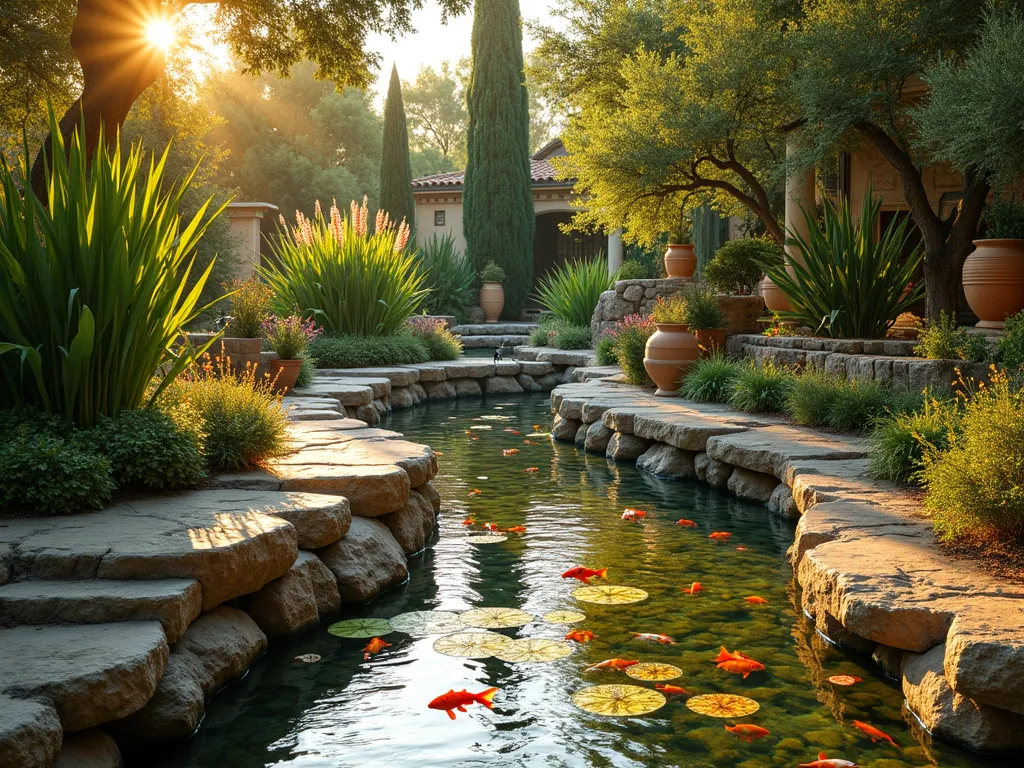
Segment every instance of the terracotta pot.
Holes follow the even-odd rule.
[[[248,367],[255,371],[261,360],[262,340],[258,338],[223,337],[209,348],[207,352],[212,359],[221,358],[227,358],[230,362],[230,369],[237,374],[243,374]],[[192,345],[198,348],[208,342],[213,334],[189,333],[188,338]]]
[[[751,334],[759,332],[758,320],[763,312],[765,305],[762,295],[716,295],[715,300],[726,321],[726,330],[733,334]]]
[[[791,311],[792,307],[787,297],[777,285],[766,275],[762,281],[761,286],[761,294],[765,305],[771,312]]]
[[[697,340],[689,331],[687,324],[677,323],[658,323],[656,332],[648,339],[645,349],[644,367],[648,374],[655,382],[658,388],[655,394],[659,396],[674,396],[683,378],[691,366],[699,357],[699,348]]]
[[[967,257],[962,270],[963,287],[969,307],[980,318],[977,327],[1003,329],[1005,318],[1024,310],[1024,239],[983,239],[974,241],[976,250]]]
[[[486,282],[481,285],[479,296],[479,303],[484,312],[486,323],[496,323],[501,314],[504,306],[505,298],[503,287],[501,283],[491,282]]]
[[[669,244],[664,257],[666,271],[669,278],[692,278],[698,265],[693,244]]]
[[[693,334],[699,345],[699,356],[702,358],[710,356],[717,350],[724,350],[727,336],[727,331],[724,329],[694,329]]]
[[[302,359],[289,360],[274,359],[270,361],[270,377],[277,391],[285,393],[294,388],[302,365]]]

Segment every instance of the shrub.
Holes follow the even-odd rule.
[[[609,274],[605,258],[600,254],[592,259],[568,261],[552,270],[539,281],[536,296],[539,303],[567,324],[575,326],[588,326],[591,321],[593,314],[602,293],[613,287],[613,279]]]
[[[296,380],[296,387],[308,387],[312,384],[316,366],[312,359],[304,355],[298,376]]]
[[[240,338],[257,338],[261,336],[261,327],[270,314],[271,304],[274,297],[274,291],[260,280],[256,275],[246,280],[235,280],[227,287],[231,292],[231,319],[228,326],[227,335]]]
[[[322,335],[309,344],[307,355],[313,359],[317,368],[353,368],[426,363],[430,357],[429,352],[423,342],[407,332],[386,336],[336,336]]]
[[[503,283],[506,278],[505,272],[493,261],[488,261],[480,272],[480,278],[481,282],[486,282]]]
[[[547,346],[549,341],[548,330],[549,326],[542,322],[542,323],[532,330],[529,339],[529,344],[532,346]]]
[[[1015,372],[1024,366],[1024,310],[1006,319],[1005,324],[1005,335],[998,340],[998,351],[1002,365],[1008,369]]]
[[[667,299],[659,296],[652,310],[650,317],[654,323],[686,323],[686,301],[683,296],[679,294],[674,294]]]
[[[781,265],[783,261],[783,249],[766,238],[751,238],[731,239],[721,247],[703,269],[703,278],[712,290],[719,293],[733,295],[752,295],[765,273],[761,264]]]
[[[300,317],[293,315],[283,319],[272,316],[262,324],[261,329],[263,334],[279,358],[283,360],[293,360],[301,358],[309,343],[321,333],[323,329],[317,328],[313,320],[305,321]]]
[[[696,286],[688,289],[684,295],[685,305],[684,320],[692,330],[718,329],[726,327],[726,321],[713,295],[703,287]]]
[[[954,317],[941,311],[938,322],[929,325],[919,338],[919,342],[914,348],[914,354],[927,359],[946,360],[966,360],[970,362],[983,362],[991,358],[992,350],[987,340],[981,335],[968,333],[965,328],[959,327]]]
[[[733,390],[728,403],[739,410],[756,413],[763,412],[776,413],[785,411],[788,394],[793,384],[794,375],[789,369],[776,365],[770,361],[759,364],[752,361],[748,364],[741,367],[733,385]]]
[[[472,265],[464,255],[456,249],[453,237],[447,234],[443,235],[434,234],[432,238],[424,243],[415,254],[419,271],[424,277],[424,287],[429,291],[424,299],[424,306],[430,314],[455,316],[460,321],[465,318],[465,309],[474,303],[474,284],[476,276]]]
[[[709,402],[724,403],[730,400],[734,384],[743,367],[718,351],[709,356],[700,359],[693,364],[683,381],[679,392],[682,397],[698,402]]]
[[[4,264],[0,275],[0,402],[7,406],[34,406],[84,428],[93,425],[101,412],[112,416],[150,401],[194,360],[191,349],[177,355],[171,352],[183,326],[202,310],[197,305],[213,263],[192,283],[190,272],[197,243],[221,208],[208,217],[205,204],[189,222],[182,221],[177,211],[192,177],[175,184],[164,184],[164,159],[147,166],[141,145],[122,152],[119,141],[100,136],[90,157],[76,128],[66,148],[52,114],[49,133],[56,138],[47,177],[50,199],[38,199],[27,180],[0,161],[0,251]],[[152,390],[150,384],[156,370],[163,370],[163,380]],[[60,463],[59,458],[45,459],[44,464]],[[44,454],[53,444],[38,449]]]
[[[978,544],[992,537],[1007,537],[1019,542],[1024,536],[1024,394],[1012,386],[1006,373],[994,373],[990,386],[976,389],[974,396],[964,401],[957,430],[947,430],[948,444],[944,451],[941,447],[926,447],[921,476],[927,489],[924,504],[931,515],[939,539],[949,542],[960,540]]]
[[[665,277],[664,257],[665,243],[659,242],[649,247],[642,247],[634,243],[628,243],[624,245],[625,255],[624,265],[634,263],[641,265],[645,273],[639,277],[643,279],[657,279]]]
[[[596,354],[596,363],[599,365],[608,366],[617,364],[617,359],[615,351],[615,340],[613,336],[606,333],[601,336],[595,348]]]
[[[1015,201],[999,199],[994,201],[985,208],[984,219],[987,226],[985,237],[995,239],[1024,239],[1024,205]]]
[[[560,325],[550,339],[550,345],[556,348],[567,350],[588,349],[591,344],[591,336],[589,326],[581,326],[566,324]]]
[[[908,218],[895,219],[876,241],[874,225],[881,207],[881,198],[874,198],[870,192],[865,195],[860,219],[855,224],[849,202],[845,201],[838,207],[826,197],[824,204],[824,225],[820,223],[814,210],[804,212],[809,231],[807,237],[798,236],[791,241],[800,248],[803,263],[794,260],[790,266],[793,276],[780,264],[760,264],[789,300],[794,310],[777,313],[779,317],[818,329],[838,338],[883,338],[899,314],[909,309],[923,294],[924,284],[912,285],[913,276],[922,258],[920,246],[909,250]]]
[[[921,409],[914,412],[890,414],[882,417],[878,420],[870,438],[869,463],[868,469],[870,477],[897,482],[918,482],[923,464],[923,458],[927,445],[941,451],[947,447],[949,431],[955,420],[955,408],[951,405],[935,399],[926,398]]]
[[[445,321],[435,318],[417,317],[410,319],[409,324],[412,335],[423,343],[427,350],[430,360],[435,361],[457,360],[463,355],[463,347],[460,337],[450,331]]]
[[[657,277],[653,270],[645,263],[635,259],[626,259],[616,274],[614,279],[621,280],[653,279]]]
[[[626,317],[617,323],[614,329],[608,332],[614,339],[614,347],[618,365],[622,368],[628,382],[636,385],[653,387],[654,383],[647,373],[643,364],[646,342],[656,330],[655,322],[650,318],[634,314]]]
[[[282,227],[271,245],[274,257],[259,271],[276,293],[275,306],[282,315],[297,310],[305,316],[312,315],[325,332],[337,335],[387,336],[403,330],[406,322],[418,309],[425,295],[424,276],[418,271],[416,258],[405,249],[409,235],[408,224],[393,225],[383,211],[378,211],[372,235],[369,230],[368,213],[365,200],[361,207],[352,202],[349,217],[343,217],[336,205],[331,207],[329,220],[318,210],[313,220],[307,219],[299,212],[295,228]]]
[[[141,410],[123,411],[116,419],[102,418],[95,427],[78,435],[78,442],[92,451],[108,457],[113,477],[119,486],[131,486],[160,491],[198,486],[205,477],[203,457],[200,444],[200,437],[191,427],[183,429],[166,414],[154,408]]]
[[[921,395],[903,388],[890,388],[873,381],[853,380],[819,371],[810,370],[795,378],[787,398],[786,411],[797,423],[807,426],[825,427],[843,432],[862,433],[871,430],[876,420],[886,416],[911,412],[921,407],[922,401]]]

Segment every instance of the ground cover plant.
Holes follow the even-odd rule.
[[[788,397],[795,375],[793,371],[770,361],[759,363],[751,361],[742,366],[734,381],[729,404],[737,409],[753,413],[780,413],[785,411]]]
[[[901,388],[888,387],[877,382],[852,379],[815,370],[806,370],[794,378],[787,394],[786,413],[798,423],[805,426],[822,427],[848,433],[863,433],[871,430],[876,420],[884,416],[912,412],[922,404],[921,394]]]
[[[700,359],[693,363],[683,381],[679,393],[683,397],[698,402],[707,402],[726,403],[731,399],[734,385],[743,368],[742,364],[727,357],[718,350],[711,355]]]
[[[920,483],[926,449],[941,451],[947,449],[949,432],[956,427],[958,413],[955,402],[930,397],[926,394],[923,405],[913,412],[899,413],[883,416],[878,420],[870,437],[869,464],[868,472],[872,478],[892,481]]]
[[[307,355],[313,361],[316,368],[350,368],[415,364],[426,362],[430,359],[430,353],[423,341],[407,331],[384,336],[336,335],[324,334],[311,342],[307,349]]]
[[[992,358],[993,350],[985,337],[979,334],[969,334],[965,328],[958,325],[953,315],[942,312],[937,322],[931,324],[919,335],[919,342],[914,348],[914,354],[919,357],[936,360],[965,360],[969,362],[983,362]]]
[[[539,280],[536,295],[538,302],[566,324],[579,327],[589,326],[595,309],[602,293],[612,288],[614,284],[614,276],[609,274],[606,259],[600,254],[590,259],[570,260],[555,268]]]
[[[540,320],[537,328],[532,331],[529,339],[531,346],[548,346],[560,349],[588,349],[592,343],[589,325],[573,325],[554,315],[544,315]]]
[[[474,287],[476,276],[472,263],[456,247],[452,235],[435,235],[422,244],[415,254],[419,272],[425,277],[423,285],[429,292],[424,299],[423,305],[429,314],[453,316],[460,321],[465,320],[465,310],[475,302]]]

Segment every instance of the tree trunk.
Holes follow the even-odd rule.
[[[934,323],[939,319],[940,313],[946,312],[956,318],[960,302],[961,292],[961,274],[963,263],[973,246],[967,250],[955,248],[949,241],[944,241],[934,250],[926,249],[924,261],[924,272],[926,291],[926,311],[929,322]]]
[[[83,70],[83,92],[60,120],[59,129],[66,144],[75,128],[84,123],[84,144],[89,156],[96,147],[103,125],[107,141],[112,141],[132,106],[141,93],[163,73],[165,66],[164,52],[147,38],[147,27],[154,19],[161,17],[159,0],[79,0],[77,13],[71,36],[71,44]],[[46,199],[44,160],[52,151],[52,136],[48,136],[32,167],[31,180],[32,188],[38,197]]]

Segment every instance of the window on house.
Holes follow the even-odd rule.
[[[435,226],[444,226],[446,218],[446,212],[443,210],[438,210],[434,212],[434,222]]]

